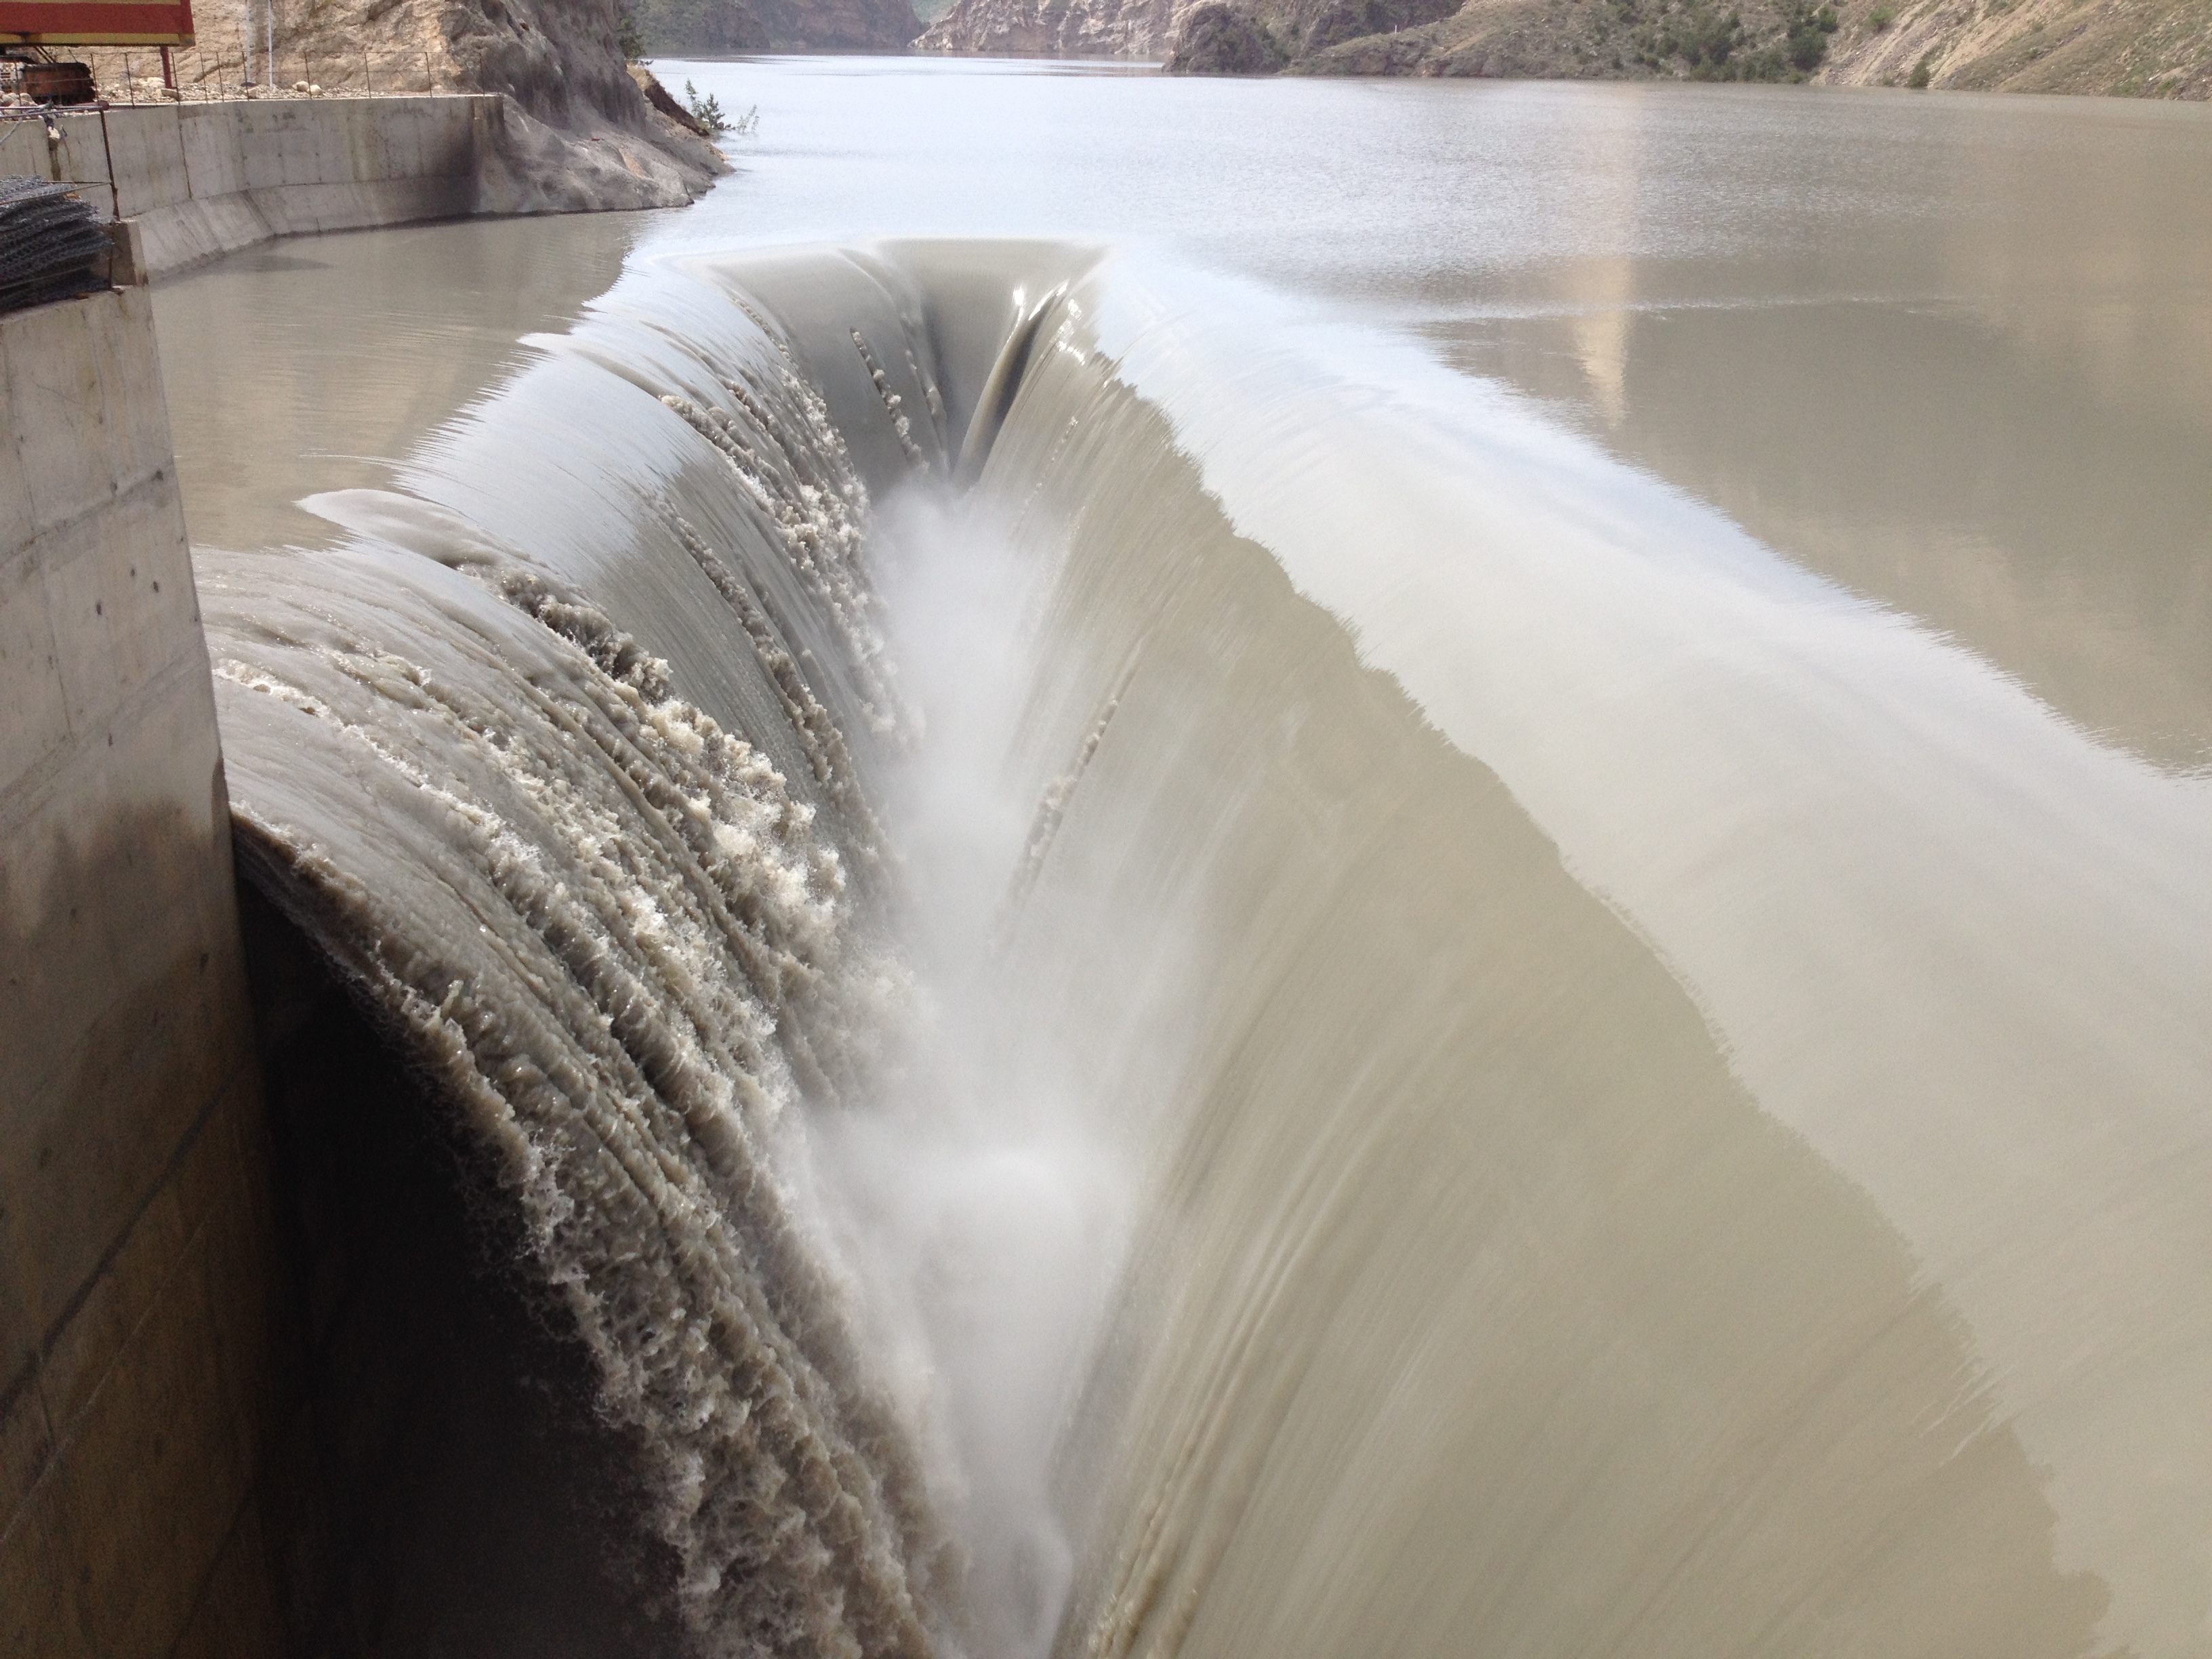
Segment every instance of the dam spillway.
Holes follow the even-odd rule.
[[[377,483],[309,495],[319,547],[197,553],[244,869],[421,1091],[472,1207],[457,1231],[562,1350],[568,1413],[614,1450],[603,1514],[647,1623],[605,1650],[1121,1653],[2196,1652],[2206,1615],[2203,1251],[2207,817],[2186,668],[2097,679],[2033,629],[1943,632],[1761,542],[1740,520],[1808,533],[1786,498],[1635,428],[1638,359],[1588,270],[1548,316],[1508,313],[1408,343],[1243,276],[1090,240],[872,240],[729,254],[678,234]],[[1563,344],[1601,422],[1577,426],[1537,401]],[[1742,502],[1732,517],[1655,471],[1662,459]]]
[[[1733,545],[1695,511],[1647,494],[1630,538],[1555,503],[1637,484],[1519,422],[1491,420],[1449,470],[1452,524],[1504,520],[1479,617],[1454,566],[1395,578],[1463,618],[1444,663],[1358,592],[1389,570],[1375,550],[1332,568],[1332,540],[1404,514],[1427,410],[1341,420],[1326,379],[1287,434],[1243,417],[1279,400],[1266,324],[1176,308],[1085,248],[921,244],[673,261],[564,337],[386,490],[309,500],[347,533],[316,560],[204,554],[200,570],[248,875],[324,947],[490,1152],[540,1275],[593,1352],[605,1413],[641,1447],[680,1611],[698,1639],[873,1652],[1049,1643],[1092,1653],[1348,1645],[1405,1619],[1391,1645],[1443,1651],[1468,1621],[1532,1651],[1820,1646],[1844,1601],[1852,1627],[2071,1654],[2114,1610],[2094,1575],[2062,1565],[2060,1513],[2037,1469],[2123,1491],[2160,1458],[2129,1396],[2203,1358],[2172,1310],[2070,1304],[2139,1359],[2086,1398],[2065,1382],[2075,1340],[2020,1313],[2018,1283],[2063,1284],[2064,1248],[1978,1157],[1977,1110],[2050,1111],[2111,1066],[2111,1024],[2167,1018],[2154,988],[2203,971],[2188,915],[2127,920],[2081,889],[2124,803],[2130,858],[2170,899],[2207,853],[2201,816],[1925,637]],[[1965,952],[1997,925],[2100,963],[2096,984],[1925,982],[1903,964],[1791,955],[1738,883],[1824,886],[1839,905],[1909,907],[1918,953]],[[1509,669],[1550,579],[1569,581],[1593,641],[1547,662],[1553,686],[1696,639],[1668,705],[1633,720],[1465,698]],[[1745,753],[1821,750],[1801,784],[1830,808],[1858,743],[1855,866],[1814,875],[1820,848],[1729,823]],[[1634,794],[1618,744],[1696,714],[1625,864],[1582,779]],[[1889,1038],[1810,1076],[1776,1059],[1817,1007],[1856,1009]],[[2132,1065],[2142,1099],[2181,1101],[2201,1039],[2178,1019]],[[1024,366],[968,495],[933,485],[1019,359]],[[2155,1110],[2039,1141],[2087,1180],[2095,1143],[2162,1144]],[[1702,674],[1784,684],[1772,652],[1823,670],[1746,719]],[[1373,1520],[1327,1545],[1345,1580],[1314,1578],[1279,1546],[1349,1511]],[[1967,1090],[1946,1048],[1994,1024],[2021,1050]],[[2148,1212],[2122,1247],[2167,1284],[2189,1242]],[[1518,562],[1580,538],[1613,593]],[[2014,1241],[1997,1261],[1954,1218],[1963,1182]],[[1396,1596],[1393,1572],[1451,1559],[1453,1597]],[[1786,813],[1790,769],[1766,758],[1759,799]],[[2035,754],[2031,788],[1975,754]],[[1012,1273],[1004,1303],[976,1307],[961,1287]],[[2108,816],[2093,830],[2063,805],[2094,787]],[[1921,873],[1867,870],[1894,842]],[[1463,641],[1497,630],[1464,684]],[[1852,1103],[1900,1102],[1886,1132]],[[1953,1206],[1915,1200],[1933,1166]]]

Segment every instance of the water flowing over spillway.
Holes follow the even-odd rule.
[[[599,1410],[639,1468],[655,1602],[694,1651],[715,1654],[2197,1654],[2212,1642],[2211,1217],[2212,784],[2095,742],[1954,643],[1784,563],[1717,514],[1413,352],[1338,356],[1255,293],[1064,244],[915,242],[649,262],[381,490],[317,498],[343,539],[320,553],[202,554],[198,568],[246,873],[322,950],[494,1169],[532,1280],[591,1362]]]
[[[410,499],[350,495],[326,505],[374,527],[353,551],[307,567],[245,559],[210,570],[210,633],[233,745],[246,860],[468,1121],[521,1214],[530,1260],[596,1361],[605,1413],[635,1437],[656,1505],[649,1522],[678,1562],[671,1595],[684,1626],[710,1643],[790,1651],[925,1653],[938,1540],[881,1392],[871,1385],[778,1165],[780,1121],[803,1097],[826,1109],[857,1080],[854,1058],[892,975],[853,919],[882,858],[838,724],[813,696],[771,614],[810,612],[848,716],[896,729],[859,557],[866,492],[814,394],[755,331],[752,353],[720,358],[722,382],[676,377],[653,414],[684,423],[727,469],[701,520],[750,568],[737,574],[668,498],[642,521],[717,609],[706,623],[747,658],[705,681],[721,719],[676,691],[674,672],[584,596],[455,515]],[[781,756],[754,747],[742,728],[775,732]],[[778,760],[822,803],[793,796]]]

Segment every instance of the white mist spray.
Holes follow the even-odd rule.
[[[934,1455],[940,1496],[967,1546],[973,1637],[990,1659],[1048,1651],[1073,1574],[1072,1547],[1048,1492],[1054,1450],[1080,1385],[1125,1248],[1133,1210],[1127,1155],[1109,1146],[1067,1036],[1015,980],[999,944],[1040,811],[1037,783],[1014,780],[1018,728],[1033,672],[1030,614],[1048,562],[1020,552],[969,507],[919,489],[887,504],[877,529],[883,587],[903,690],[921,713],[924,733],[884,788],[886,816],[904,861],[901,948],[920,977],[916,1024],[874,1108],[829,1125],[823,1139],[848,1248],[859,1267],[877,1341]]]

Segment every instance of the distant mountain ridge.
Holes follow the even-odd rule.
[[[1113,57],[1140,59],[1166,57],[1177,9],[1172,0],[960,0],[915,42],[919,50],[936,52]]]
[[[825,51],[903,51],[923,29],[908,0],[634,0],[632,14],[647,52],[659,54]]]
[[[1193,73],[1790,81],[1844,84],[2212,99],[2212,0],[961,0],[916,43],[923,50],[1165,58],[1170,69]]]

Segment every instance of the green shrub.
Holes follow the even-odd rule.
[[[1832,5],[1821,5],[1817,10],[1802,1],[1784,10],[1785,35],[1781,50],[1790,66],[1802,75],[1812,71],[1824,60],[1828,46],[1828,37],[1835,32],[1839,24]]]
[[[1913,89],[1925,89],[1930,83],[1936,52],[1931,49],[1916,65],[1906,82],[1907,87]]]
[[[1742,28],[1740,15],[1732,10],[1723,14],[1710,5],[1694,3],[1674,21],[1667,37],[1668,50],[1687,63],[1695,78],[1735,78],[1719,75],[1741,39]]]
[[[1869,15],[1868,21],[1872,30],[1878,33],[1887,30],[1894,21],[1896,14],[1894,7],[1887,3],[1877,7]]]

